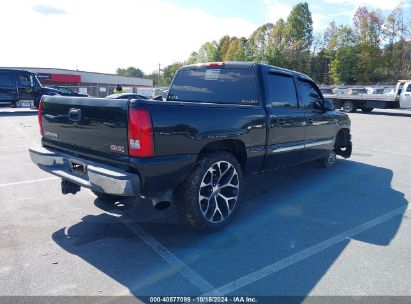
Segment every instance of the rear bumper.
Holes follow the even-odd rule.
[[[41,169],[45,171],[81,186],[98,192],[123,196],[136,196],[140,195],[141,189],[141,181],[139,175],[135,174],[113,167],[100,163],[86,160],[49,149],[43,148],[29,148],[30,157],[35,164]],[[83,174],[73,172],[71,163],[74,162],[83,164],[85,169]]]

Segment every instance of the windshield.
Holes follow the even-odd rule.
[[[258,104],[258,97],[254,71],[247,69],[235,69],[231,68],[209,69],[184,69],[179,72],[175,78],[168,95],[167,100],[172,101],[180,101],[189,102],[191,101],[200,102],[227,104],[238,104],[253,105]]]

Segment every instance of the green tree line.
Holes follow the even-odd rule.
[[[307,2],[302,2],[294,6],[286,20],[281,18],[275,23],[267,23],[259,27],[248,37],[238,37],[224,36],[220,40],[206,42],[184,62],[177,62],[164,68],[161,73],[155,72],[144,77],[153,79],[155,85],[169,85],[177,69],[185,64],[219,61],[246,61],[261,62],[299,71],[308,75],[321,84],[392,83],[399,79],[411,79],[411,33],[409,20],[405,20],[403,4],[400,4],[385,17],[379,9],[371,10],[365,7],[358,7],[352,21],[352,25],[341,25],[337,26],[335,22],[331,22],[324,32],[313,35],[313,26],[312,15]]]

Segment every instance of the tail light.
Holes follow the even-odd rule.
[[[38,112],[38,121],[40,129],[40,132],[41,136],[44,136],[44,134],[42,122],[42,100],[39,101]]]
[[[154,149],[153,132],[150,113],[147,109],[130,109],[129,112],[128,130],[129,150],[129,156],[142,157],[152,157],[154,154]]]

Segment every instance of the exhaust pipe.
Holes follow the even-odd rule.
[[[158,210],[164,210],[170,207],[171,203],[171,192],[167,192],[158,197],[153,198],[152,201],[153,207]]]
[[[72,193],[70,194],[75,194],[80,191],[81,187],[78,185],[67,180],[63,179],[62,178],[61,185],[62,194],[67,194]]]

